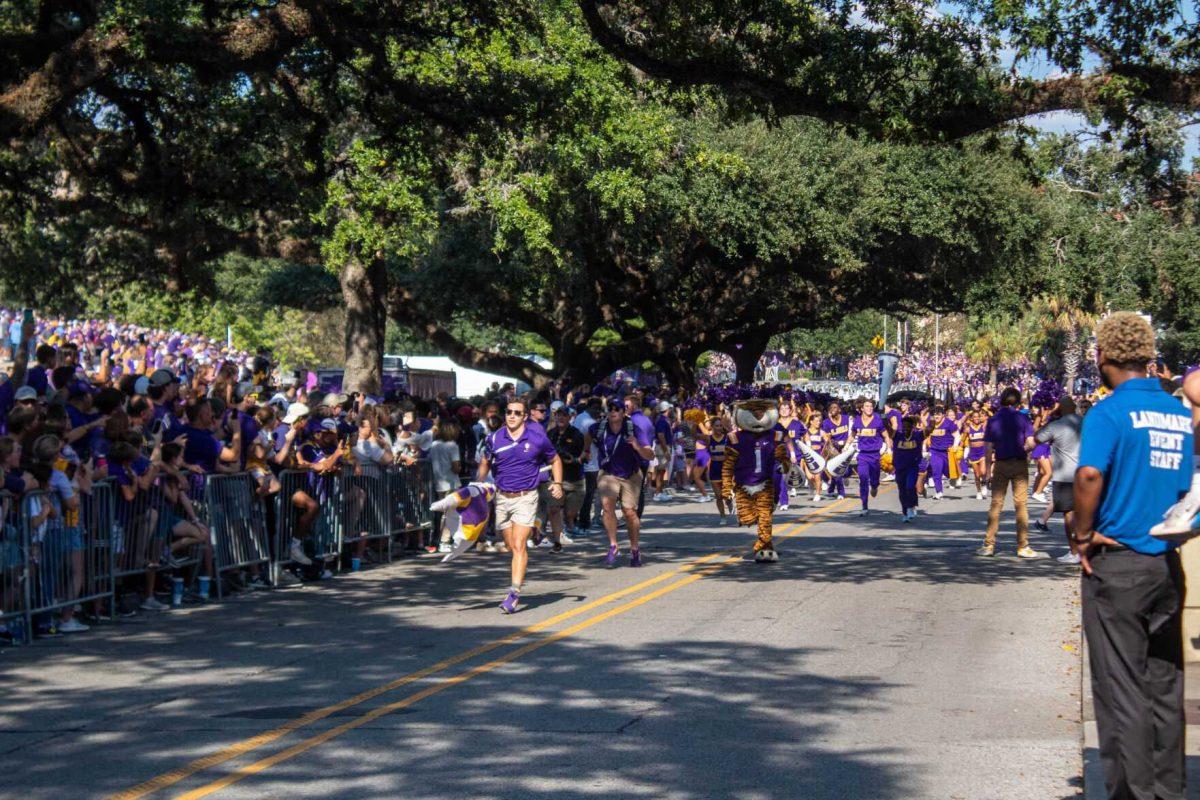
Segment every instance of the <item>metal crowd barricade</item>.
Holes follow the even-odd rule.
[[[0,512],[4,524],[0,532],[0,623],[7,627],[15,642],[28,641],[30,634],[30,628],[28,611],[30,570],[27,545],[24,539],[24,526],[21,519],[21,505],[18,497],[6,491],[0,493]]]
[[[111,598],[114,591],[113,558],[109,536],[111,529],[97,523],[96,496],[79,494],[80,507],[74,511],[62,506],[46,491],[33,491],[25,494],[20,501],[23,536],[27,548],[30,577],[28,584],[28,614],[34,622],[38,616],[80,603]],[[99,503],[105,503],[111,487],[95,486],[92,491],[99,493]],[[47,516],[48,508],[54,512]]]
[[[157,488],[145,490],[136,489],[132,500],[125,499],[121,485],[111,478],[97,484],[112,492],[114,515],[111,530],[111,543],[113,558],[113,578],[119,579],[145,573],[151,569],[156,569],[162,561],[164,550],[164,538],[159,535],[158,524],[162,509],[162,494]]]
[[[333,473],[320,474],[307,470],[284,470],[278,476],[280,481],[279,504],[276,517],[276,554],[274,579],[278,578],[278,566],[291,562],[290,551],[292,539],[300,539],[305,543],[306,553],[313,561],[319,564],[337,559],[341,552],[344,518],[341,474]],[[300,493],[316,501],[318,512],[305,536],[299,536],[299,520],[301,513],[294,501]]]
[[[432,501],[433,489],[432,467],[429,461],[421,460],[410,466],[396,465],[384,471],[388,489],[390,516],[390,533],[394,536],[431,528],[433,518],[429,506]]]
[[[202,502],[198,504],[194,501],[199,517],[208,527],[213,548],[215,578],[218,600],[224,596],[220,576],[227,571],[261,565],[270,565],[271,553],[264,501],[258,492],[258,483],[249,472],[222,475],[214,474],[203,476]]]
[[[390,522],[388,484],[388,477],[384,469],[376,465],[365,465],[361,467],[346,466],[340,476],[343,519],[343,545],[349,545],[372,540],[385,540],[390,543],[384,547],[386,560],[391,561],[391,550],[390,541],[392,533]]]

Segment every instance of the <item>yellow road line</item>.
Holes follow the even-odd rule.
[[[373,719],[404,707],[549,644],[583,629],[696,581],[727,564],[740,560],[740,556],[729,556],[727,551],[720,551],[693,560],[689,563],[507,635],[331,705],[312,711],[273,729],[249,738],[111,796],[108,800],[137,800],[175,784],[199,772],[251,752],[315,722],[514,642],[564,621],[725,556],[726,560],[624,605],[518,649],[505,656],[456,676],[394,703],[380,707],[365,715]],[[306,751],[333,737],[327,734],[336,731],[345,732],[366,723],[353,724],[360,719],[338,726],[233,773],[210,786],[215,787],[203,794],[188,793],[180,797],[201,797],[235,781]],[[848,500],[839,500],[786,526],[776,537],[788,538],[807,528]],[[242,772],[262,764],[252,772]]]

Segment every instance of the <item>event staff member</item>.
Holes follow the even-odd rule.
[[[999,526],[999,517],[1008,488],[1011,483],[1016,517],[1018,556],[1022,558],[1037,558],[1040,554],[1028,545],[1028,454],[1035,446],[1033,429],[1029,418],[1017,410],[1021,400],[1020,391],[1013,387],[1008,387],[1001,393],[999,410],[988,422],[984,438],[988,453],[987,458],[992,467],[991,499],[984,545],[976,553],[982,556],[994,556],[995,541]]]
[[[1184,581],[1176,543],[1151,536],[1149,531],[1191,485],[1194,439],[1191,418],[1179,402],[1160,388],[1159,379],[1147,377],[1146,366],[1155,356],[1154,335],[1149,323],[1134,313],[1120,311],[1104,319],[1096,328],[1097,361],[1103,383],[1114,391],[1084,417],[1078,469],[1075,476],[1075,530],[1084,574],[1082,587],[1083,623],[1088,642],[1096,720],[1108,798],[1184,799],[1184,745],[1182,619]]]
[[[613,566],[618,557],[616,506],[620,503],[630,541],[630,567],[641,567],[640,548],[640,519],[637,508],[645,477],[643,463],[653,455],[653,436],[651,432],[634,424],[626,415],[624,405],[614,404],[609,407],[606,422],[594,424],[586,439],[584,453],[589,452],[592,442],[596,445],[600,461],[600,474],[597,491],[601,501],[603,522],[610,544],[605,560],[606,565]]]
[[[860,413],[851,419],[851,432],[858,444],[857,469],[859,484],[859,491],[862,508],[859,515],[864,516],[868,514],[868,496],[873,497],[877,495],[880,481],[881,469],[881,454],[887,435],[884,419],[874,413],[875,409],[874,401],[868,399],[863,401]]]
[[[561,459],[540,425],[527,425],[528,407],[523,399],[515,399],[507,402],[504,427],[488,435],[482,448],[477,477],[478,482],[486,482],[489,472],[493,475],[497,489],[495,503],[495,528],[500,531],[512,555],[510,591],[500,606],[503,613],[509,614],[517,612],[528,561],[526,542],[533,531],[538,511],[539,469],[546,464],[551,466],[552,480],[548,492],[555,500],[563,498],[563,467]]]

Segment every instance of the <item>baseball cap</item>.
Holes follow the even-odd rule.
[[[38,392],[31,386],[22,386],[21,388],[17,389],[14,396],[14,400],[17,402],[21,402],[29,400],[34,400],[38,399]]]
[[[339,427],[337,421],[331,418],[327,418],[320,421],[320,431],[337,432]]]
[[[672,408],[671,404],[667,401],[663,400],[658,404],[657,409],[660,413],[668,411]]]
[[[135,395],[144,396],[147,394],[150,383],[149,379],[144,376],[140,376],[134,381],[133,391]]]
[[[283,422],[290,425],[294,423],[301,418],[310,414],[310,410],[308,406],[302,403],[292,403],[287,409]]]
[[[176,381],[176,376],[171,370],[164,368],[159,368],[152,373],[148,381],[149,385],[154,386],[165,386]],[[138,394],[144,394],[144,391],[139,391]]]
[[[281,393],[277,393],[272,396],[268,402],[269,405],[282,409],[286,411],[289,407],[289,403],[285,395]]]
[[[549,410],[553,413],[565,407],[565,405],[561,400],[556,400],[551,403]]]
[[[340,406],[348,401],[348,396],[343,393],[338,393],[333,395],[327,395],[325,399],[325,404],[331,406]]]

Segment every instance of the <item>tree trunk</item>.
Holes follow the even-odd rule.
[[[754,376],[755,368],[766,349],[770,337],[759,337],[755,338],[745,337],[734,343],[729,344],[725,351],[731,356],[736,366],[736,382],[749,384],[754,382]]]
[[[356,258],[343,267],[339,277],[346,314],[344,341],[345,372],[343,382],[343,391],[377,395],[382,393],[382,363],[386,320],[384,300],[387,287],[386,266],[377,259],[366,265]]]

